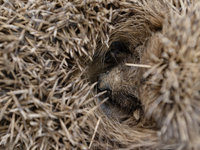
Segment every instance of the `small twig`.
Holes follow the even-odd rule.
[[[151,66],[149,65],[138,64],[134,64],[126,63],[125,65],[129,66],[138,67],[147,68],[151,68]]]

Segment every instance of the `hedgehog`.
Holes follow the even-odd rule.
[[[199,58],[198,54],[199,46],[199,24],[200,2],[196,1],[178,0],[171,1],[165,0],[148,1],[144,0],[126,0],[84,1],[79,0],[73,1],[42,1],[8,1],[0,2],[0,49],[0,85],[1,90],[0,97],[0,149],[132,149],[199,149],[199,101],[199,79],[198,74]]]

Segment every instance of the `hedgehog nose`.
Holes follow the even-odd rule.
[[[98,78],[97,82],[98,80],[98,84],[97,87],[100,92],[103,91],[107,90],[108,91],[112,91],[112,90],[107,77],[109,73],[110,72],[105,72],[107,73],[103,73],[98,76],[97,80]]]

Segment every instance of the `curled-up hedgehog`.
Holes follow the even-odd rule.
[[[199,73],[200,2],[187,0],[104,0],[100,1],[92,0],[72,0],[66,1],[62,0],[30,1],[0,1],[0,112],[0,149],[26,149],[35,150],[39,149],[50,150],[81,149],[170,149],[200,149],[199,116],[200,112],[199,101],[200,94]]]

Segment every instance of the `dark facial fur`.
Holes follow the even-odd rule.
[[[140,84],[140,79],[138,78],[139,72],[139,68],[130,67],[125,65],[125,63],[139,63],[140,59],[139,60],[138,54],[132,54],[131,51],[128,55],[127,52],[126,55],[123,59],[123,53],[125,53],[125,52],[121,52],[122,54],[115,58],[117,60],[124,59],[122,60],[112,68],[105,73],[100,74],[98,78],[98,82],[99,82],[98,86],[98,90],[100,91],[107,90],[107,95],[113,103],[114,103],[118,104],[121,108],[128,109],[135,109],[139,104],[139,96],[137,91]]]
[[[113,41],[109,49],[104,58],[101,58],[101,63],[98,57],[94,59],[94,63],[91,64],[90,69],[93,69],[94,74],[90,78],[94,81],[98,82],[97,88],[97,92],[107,91],[107,93],[102,96],[101,99],[108,97],[108,101],[102,105],[103,110],[105,111],[108,116],[113,117],[117,117],[129,114],[136,112],[137,114],[136,118],[138,119],[142,113],[142,106],[140,100],[140,96],[139,89],[143,81],[142,74],[142,69],[137,67],[131,67],[126,65],[126,63],[140,64],[141,62],[140,58],[144,52],[143,46],[133,47],[132,45],[123,43],[122,41]]]

